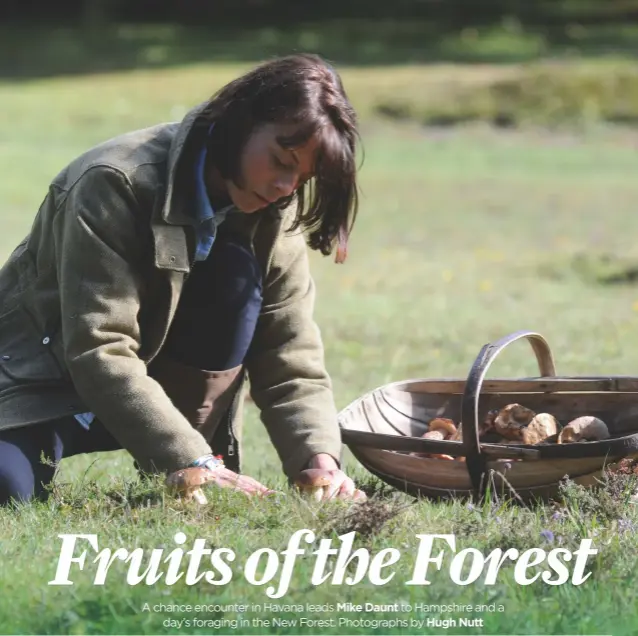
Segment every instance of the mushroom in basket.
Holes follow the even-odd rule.
[[[422,438],[440,441],[453,439],[458,435],[458,431],[454,421],[448,418],[435,418],[428,423],[428,431],[422,435]],[[454,460],[452,456],[445,454],[415,453],[411,454],[419,457],[443,459],[448,460]]]
[[[566,425],[560,433],[558,440],[559,444],[579,442],[594,441],[608,439],[610,435],[607,425],[601,420],[593,416],[582,416],[573,420]]]
[[[535,412],[519,404],[516,403],[507,405],[500,410],[494,418],[493,424],[495,432],[507,439],[512,440],[521,440],[523,435],[523,429],[532,421],[536,414]]]
[[[522,429],[522,434],[521,439],[523,443],[533,445],[548,442],[558,434],[560,427],[558,420],[552,415],[548,413],[539,413],[533,417],[527,426]]]

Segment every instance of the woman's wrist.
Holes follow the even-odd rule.
[[[224,463],[222,457],[218,455],[207,454],[198,458],[189,465],[192,467],[203,467],[212,470],[216,468],[224,467]]]
[[[313,456],[306,465],[304,469],[340,470],[340,466],[336,459],[332,456],[326,453],[320,453]]]

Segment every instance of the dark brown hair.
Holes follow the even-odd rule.
[[[264,63],[225,86],[212,97],[204,115],[215,124],[210,137],[209,148],[222,177],[238,182],[241,153],[248,138],[258,126],[268,123],[299,124],[294,136],[276,140],[283,148],[300,147],[315,134],[319,134],[319,147],[315,167],[314,179],[298,188],[294,194],[271,205],[281,211],[297,197],[297,213],[291,231],[301,227],[308,231],[308,245],[328,256],[338,241],[337,261],[344,260],[348,237],[356,217],[358,205],[355,157],[358,134],[355,112],[348,100],[340,78],[332,66],[315,54],[300,54],[278,58]]]

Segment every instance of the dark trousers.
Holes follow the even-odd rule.
[[[207,260],[196,263],[185,285],[175,317],[162,352],[184,364],[200,369],[219,371],[230,369],[242,364],[253,336],[262,301],[262,279],[260,270],[250,246],[241,238],[220,232]],[[45,486],[50,483],[60,460],[77,454],[118,450],[122,447],[96,418],[86,430],[73,416],[61,419],[0,432],[0,506],[12,500],[28,500],[33,497],[44,499],[47,493]]]

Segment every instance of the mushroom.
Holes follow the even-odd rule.
[[[331,496],[331,488],[332,482],[331,475],[331,471],[323,469],[306,469],[301,471],[295,480],[294,485],[299,489],[302,494],[307,495],[318,501]],[[367,495],[361,489],[356,489],[348,495],[341,493],[337,494],[335,498],[342,499],[348,499],[357,502],[362,502],[367,500]]]
[[[491,431],[495,430],[495,420],[499,413],[499,409],[491,409],[486,415],[483,421],[479,426],[479,437],[481,437],[487,433]]]
[[[445,440],[446,436],[444,431],[440,429],[434,429],[436,430],[431,430],[423,434],[421,438],[427,439],[431,439],[440,441]]]
[[[538,444],[557,434],[559,430],[559,423],[553,415],[546,413],[538,413],[527,426],[522,429],[522,441],[526,444]]]
[[[299,474],[294,483],[296,487],[300,490],[302,494],[310,496],[317,501],[322,500],[327,489],[331,483],[330,472],[323,469],[306,469]]]
[[[429,431],[444,431],[445,433],[444,439],[449,439],[457,434],[457,428],[453,420],[446,418],[435,418],[429,422]]]
[[[488,412],[483,420],[479,425],[479,439],[482,440],[486,435],[494,430],[494,421],[499,412],[498,409],[493,409]],[[460,422],[456,433],[447,439],[453,441],[457,441],[461,442],[463,439],[463,431],[462,424]]]
[[[446,418],[435,418],[428,423],[429,430],[421,436],[422,438],[440,441],[452,439],[458,434],[457,428],[453,420]],[[444,454],[416,453],[412,453],[412,455],[420,457],[453,460],[454,458],[448,455]]]
[[[430,439],[438,441],[441,441],[445,439],[445,432],[437,429],[438,430],[430,430],[423,434],[420,438],[426,439]],[[413,452],[411,455],[419,457],[430,457],[431,455],[427,453]]]
[[[215,479],[214,471],[203,467],[191,467],[176,471],[167,476],[166,483],[167,487],[184,499],[185,502],[189,502],[193,499],[203,506],[208,502],[201,488],[201,486]]]
[[[570,443],[609,439],[610,435],[607,425],[601,420],[593,416],[581,416],[568,423],[559,434],[558,443]]]
[[[522,429],[532,421],[536,414],[531,410],[519,404],[516,403],[507,405],[501,409],[494,419],[494,428],[497,433],[508,439],[515,440],[521,440],[523,433]]]

